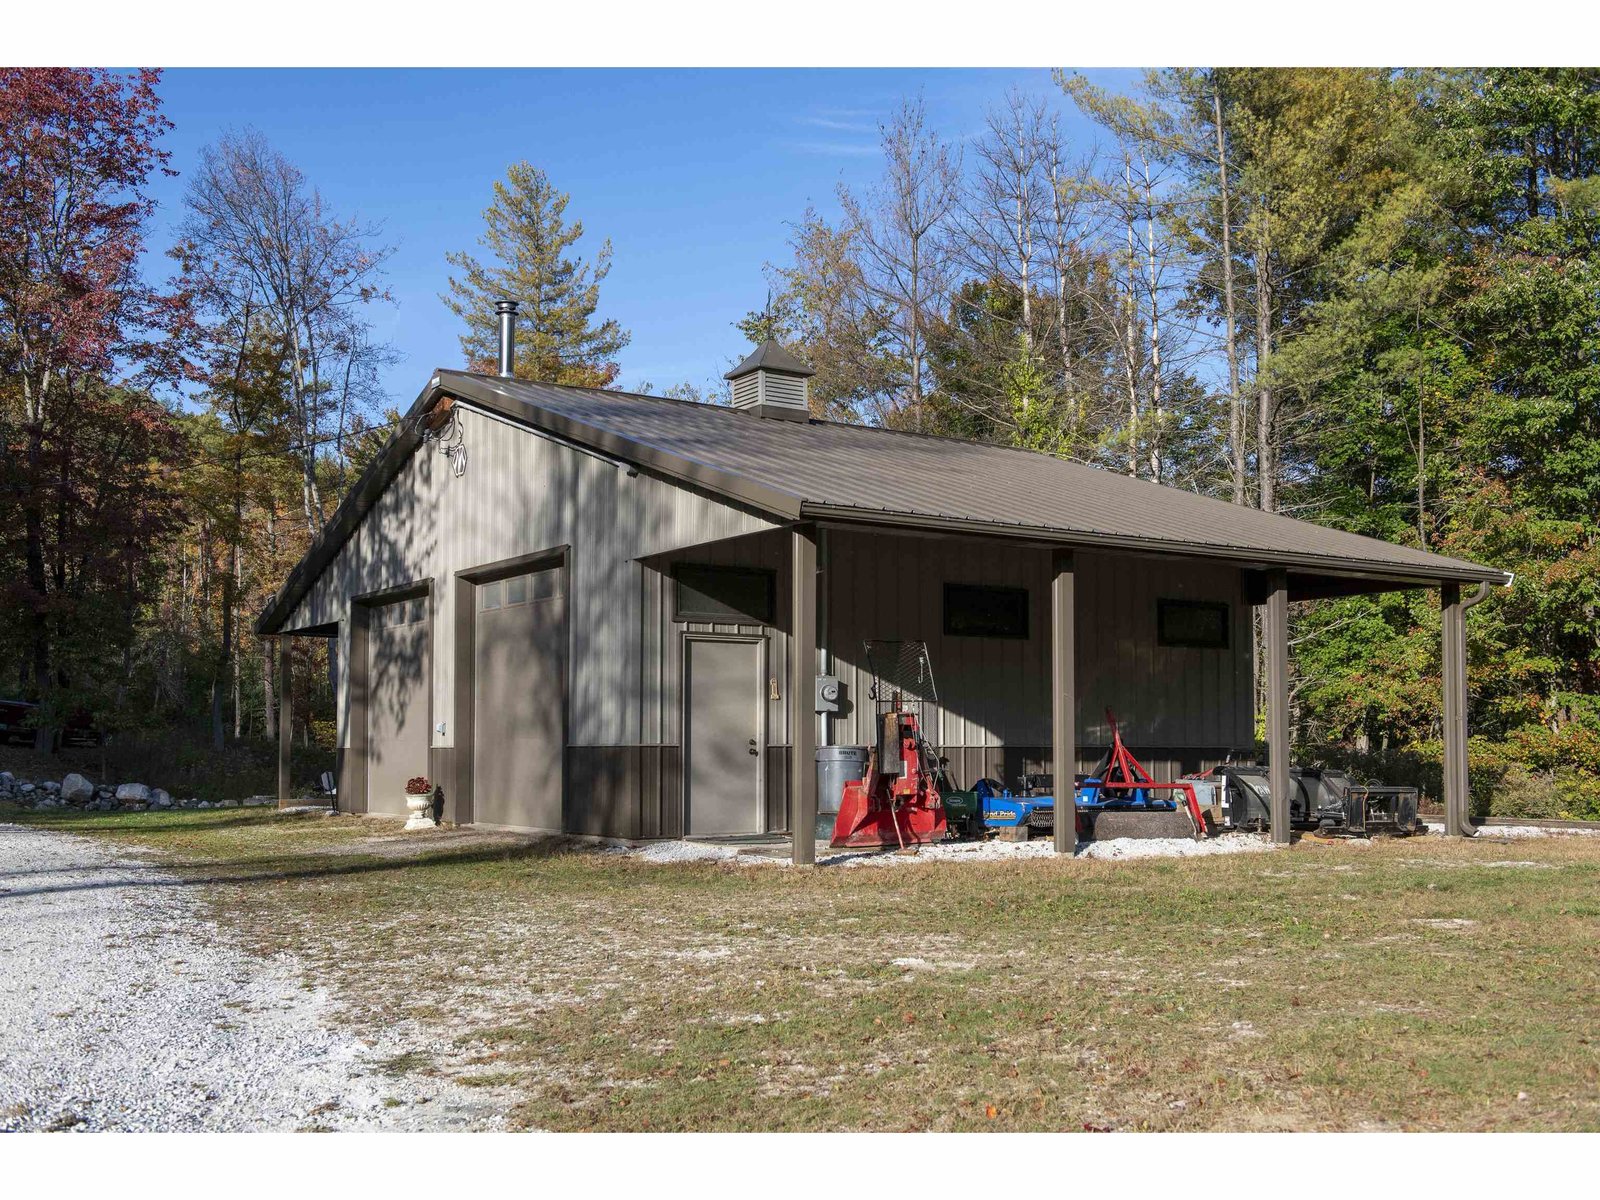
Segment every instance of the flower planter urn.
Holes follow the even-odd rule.
[[[407,783],[406,806],[409,814],[403,829],[410,831],[434,828],[437,824],[433,814],[434,806],[433,789],[425,777],[416,777]]]

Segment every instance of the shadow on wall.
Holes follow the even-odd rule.
[[[351,597],[429,582],[436,573],[439,544],[437,524],[440,489],[453,482],[447,461],[425,442],[413,454],[406,468],[390,483],[308,597],[306,627],[339,622],[337,642],[341,684],[337,705],[341,745],[366,752],[367,728],[352,729],[351,684],[367,677],[368,664],[352,662],[354,608]],[[368,704],[382,706],[375,712],[369,707],[368,722],[380,721],[388,728],[412,728],[415,721],[427,729],[428,655],[386,661],[377,688],[367,679]],[[414,771],[426,773],[426,753]],[[431,614],[437,624],[437,597]]]

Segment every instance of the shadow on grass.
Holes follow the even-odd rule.
[[[379,875],[412,870],[552,859],[585,848],[570,838],[554,837],[522,843],[503,843],[394,856],[367,855],[353,848],[345,862],[330,854],[277,854],[198,863],[135,863],[127,870],[153,873],[151,878],[122,878],[0,889],[0,907],[8,899],[45,894],[122,889],[172,888]],[[7,872],[0,877],[64,874],[105,869],[96,865]],[[198,830],[259,822],[235,818],[227,822],[177,823],[175,829]],[[95,825],[96,832],[117,832],[117,825]],[[144,833],[160,827],[142,823],[132,827]],[[34,823],[33,828],[61,829]]]

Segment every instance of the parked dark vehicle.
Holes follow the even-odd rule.
[[[30,719],[37,706],[24,701],[8,700],[0,700],[0,743],[13,744],[30,743],[34,740],[34,731],[30,723]]]
[[[36,736],[36,723],[37,703],[19,700],[0,700],[0,743],[32,745]],[[58,745],[73,746],[98,746],[105,740],[104,733],[96,728],[88,712],[80,709],[69,716],[64,727],[58,734]]]

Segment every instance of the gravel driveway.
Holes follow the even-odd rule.
[[[330,996],[307,987],[293,958],[257,958],[233,947],[215,925],[199,917],[194,886],[88,839],[0,823],[0,1131],[51,1129],[186,1130],[289,1130],[311,1128],[455,1129],[492,1127],[498,1123],[489,1099],[444,1080],[385,1074],[378,1064],[405,1054],[438,1050],[411,1026],[364,1041],[340,1021]]]

